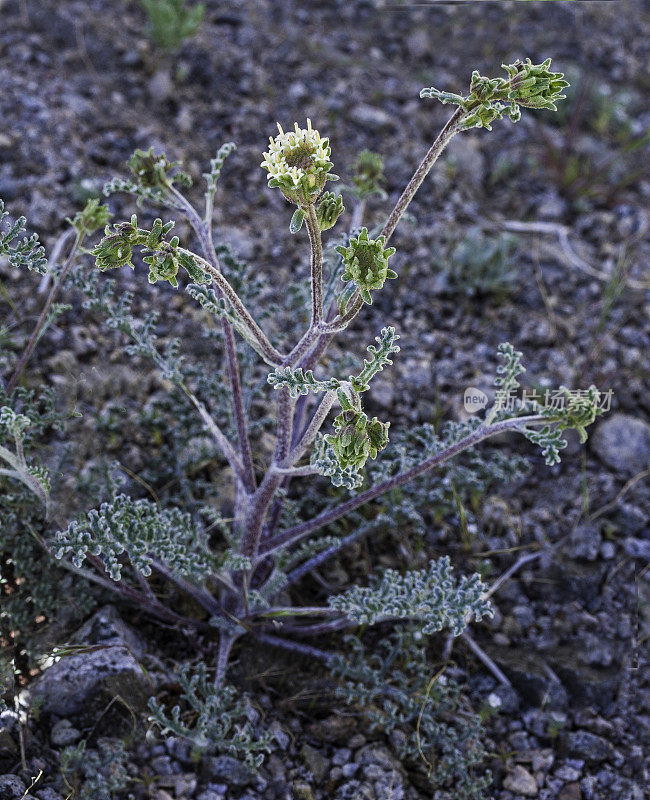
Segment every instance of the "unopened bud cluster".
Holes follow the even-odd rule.
[[[396,251],[394,247],[385,248],[385,236],[380,236],[376,239],[369,238],[367,229],[364,227],[356,237],[351,237],[347,246],[340,246],[335,249],[342,258],[345,271],[342,276],[343,281],[353,281],[360,291],[362,299],[369,304],[373,302],[369,291],[381,289],[387,279],[397,278],[397,273],[388,267],[388,260]]]
[[[130,221],[116,224],[111,231],[110,226],[106,226],[104,236],[92,252],[96,260],[96,265],[101,271],[128,266],[134,268],[132,261],[134,247],[138,247],[147,254],[142,259],[149,267],[149,282],[154,283],[160,280],[167,281],[174,287],[178,286],[177,276],[180,266],[184,267],[193,279],[204,283],[205,277],[192,257],[179,249],[179,240],[176,235],[167,241],[166,236],[174,226],[173,222],[162,223],[161,219],[155,219],[151,230],[142,229],[138,227],[136,214],[132,216]]]
[[[355,469],[361,469],[365,464],[368,458],[376,459],[377,454],[387,446],[389,440],[388,436],[389,422],[384,423],[374,417],[371,421],[365,413],[359,410],[350,408],[342,411],[334,420],[335,434],[326,436],[326,439],[331,446],[342,468],[351,467]]]
[[[494,120],[507,116],[513,121],[518,121],[521,115],[520,106],[531,108],[543,108],[556,110],[555,102],[566,97],[562,92],[569,84],[563,78],[563,73],[555,73],[550,71],[551,58],[539,64],[533,64],[528,57],[525,62],[518,60],[511,65],[502,65],[509,77],[490,78],[483,76],[477,71],[472,72],[469,95],[463,96],[438,90],[433,87],[422,89],[420,97],[432,97],[443,103],[454,103],[464,110],[458,125],[460,130],[476,127],[486,127],[489,131]]]

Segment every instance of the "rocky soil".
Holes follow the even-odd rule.
[[[480,3],[413,5],[342,0],[302,3],[292,0],[207,0],[202,30],[173,57],[162,55],[146,37],[140,4],[126,0],[0,0],[0,196],[15,215],[23,212],[48,245],[87,196],[116,174],[135,148],[161,147],[193,175],[197,202],[207,162],[225,140],[239,144],[223,174],[217,220],[220,233],[280,291],[289,272],[304,270],[304,242],[289,240],[287,206],[267,186],[258,161],[277,120],[286,125],[309,117],[331,140],[336,171],[346,180],[358,151],[368,147],[385,155],[387,200],[370,202],[366,221],[380,223],[449,112],[417,95],[424,85],[462,91],[474,67],[489,75],[518,57],[547,58],[582,86],[581,95],[555,119],[543,114],[458,136],[411,208],[417,226],[404,222],[394,237],[395,267],[400,277],[346,334],[339,347],[365,347],[383,324],[393,324],[402,335],[402,352],[376,386],[370,411],[391,419],[395,427],[462,416],[462,394],[467,385],[488,389],[498,342],[509,340],[524,352],[529,376],[543,386],[612,389],[612,407],[583,446],[571,440],[560,465],[548,469],[532,445],[510,440],[500,445],[531,458],[532,472],[518,484],[499,488],[481,502],[470,550],[461,548],[455,527],[443,524],[427,534],[422,556],[388,538],[375,562],[398,567],[450,551],[459,570],[474,571],[488,560],[493,581],[526,553],[536,554],[494,593],[495,617],[470,631],[488,665],[460,638],[452,648],[454,668],[475,708],[495,707],[486,724],[494,800],[642,800],[650,795],[650,673],[647,656],[650,627],[650,294],[648,149],[630,147],[649,126],[650,10],[642,0],[607,3]],[[25,729],[12,711],[0,716],[0,800],[58,800],[71,794],[56,768],[58,751],[84,738],[93,749],[104,736],[130,736],[124,763],[133,795],[161,800],[398,800],[431,797],[413,769],[398,760],[390,740],[334,696],[332,678],[310,663],[241,650],[237,669],[255,693],[254,722],[273,731],[273,753],[256,776],[228,755],[195,760],[185,742],[172,738],[161,744],[125,710],[143,708],[151,689],[165,691],[171,682],[176,642],[127,607],[106,607],[68,639],[91,647],[91,652],[71,656],[44,670],[33,688],[41,713]],[[73,427],[78,465],[94,457],[102,444],[93,422],[117,392],[126,407],[139,403],[160,384],[148,364],[130,364],[118,340],[76,305],[43,337],[28,380],[47,382],[85,415]],[[472,227],[488,236],[507,231],[515,238],[506,294],[473,293],[470,279],[453,281],[443,267],[455,245]],[[163,329],[185,332],[188,353],[194,351],[186,300],[121,274],[125,289],[139,286],[143,308],[164,298]],[[3,291],[23,320],[39,313],[33,278],[0,270]],[[147,463],[147,448],[126,439],[111,444],[134,474]],[[358,576],[345,556],[324,576],[333,584]],[[71,491],[55,509],[60,522],[79,508]],[[110,205],[117,215],[132,213],[127,199],[115,196]],[[26,748],[27,771],[21,770],[21,747]]]

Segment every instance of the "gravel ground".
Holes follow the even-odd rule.
[[[494,578],[515,563],[520,548],[541,547],[541,556],[525,566],[495,594],[496,617],[471,631],[476,642],[508,679],[502,684],[460,639],[452,654],[475,708],[496,693],[502,706],[487,722],[493,799],[639,800],[650,795],[650,687],[647,655],[650,542],[650,496],[647,471],[650,451],[650,317],[647,146],[625,155],[631,142],[649,128],[650,7],[640,0],[611,3],[477,3],[401,7],[387,2],[208,1],[200,33],[173,57],[162,56],[145,36],[139,3],[115,0],[0,1],[0,194],[15,215],[23,213],[50,246],[85,195],[119,173],[134,148],[162,147],[197,179],[193,197],[200,199],[200,175],[220,144],[231,139],[239,145],[222,177],[217,223],[221,234],[279,290],[290,273],[305,269],[303,243],[287,236],[287,209],[278,194],[269,192],[258,161],[277,120],[287,126],[308,116],[331,140],[336,171],[345,179],[358,152],[366,147],[385,154],[388,200],[369,203],[367,222],[380,223],[449,112],[417,95],[424,85],[462,91],[474,67],[489,75],[518,57],[553,58],[555,67],[581,78],[584,91],[564,116],[530,115],[520,124],[500,123],[491,134],[476,130],[456,139],[410,209],[418,226],[403,224],[394,237],[396,280],[356,322],[340,346],[369,342],[383,323],[396,325],[403,348],[389,374],[378,380],[369,411],[389,417],[395,427],[461,415],[465,386],[488,387],[497,344],[507,339],[524,351],[528,374],[555,386],[612,388],[612,412],[600,422],[585,448],[571,441],[561,465],[548,469],[532,446],[513,440],[501,445],[532,459],[528,478],[485,499],[477,515],[478,532],[469,553],[462,550],[451,525],[431,529],[420,557],[405,546],[410,563],[449,551],[460,569],[475,570],[489,551]],[[279,656],[260,661],[242,651],[239,670],[251,676],[260,712],[276,732],[273,755],[256,778],[226,757],[206,758],[198,767],[182,742],[139,743],[129,751],[128,766],[138,797],[261,800],[432,797],[392,752],[389,741],[333,697],[331,681],[308,663],[297,665]],[[91,422],[118,390],[126,406],[160,387],[143,363],[132,367],[109,335],[76,305],[45,336],[30,369],[30,380],[45,379],[87,414],[75,427],[78,464],[90,458],[99,444]],[[513,233],[512,277],[503,296],[473,294],[441,268],[470,226],[494,236],[514,220],[529,227]],[[44,774],[28,796],[53,800],[69,794],[51,768],[54,751],[96,732],[93,721],[55,712],[32,726],[29,767]],[[16,720],[4,715],[0,748],[0,798],[20,798],[30,787],[19,767]],[[39,312],[32,279],[0,271],[0,279],[25,319]],[[119,608],[122,618],[136,626],[150,669],[165,672],[171,654],[156,645],[156,630]],[[162,326],[187,333],[187,349],[195,350],[185,303],[169,291]],[[113,445],[135,474],[148,460],[147,448],[126,439]],[[553,230],[538,234],[529,228],[536,221],[570,229],[568,244]],[[376,561],[399,566],[392,538]],[[343,557],[336,568],[356,580],[364,575]],[[143,308],[167,290],[139,288]],[[124,197],[110,200],[115,214],[132,213]],[[61,519],[77,509],[71,496],[56,509]],[[126,289],[136,286],[131,275],[119,275]]]

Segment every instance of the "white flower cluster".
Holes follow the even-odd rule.
[[[330,160],[331,149],[328,138],[322,138],[317,130],[312,128],[311,120],[307,118],[307,128],[300,128],[296,122],[293,131],[285,132],[278,122],[279,136],[269,138],[269,150],[265,154],[261,166],[268,171],[269,188],[280,187],[287,198],[299,204],[310,201],[312,196],[319,195],[327,179],[336,181],[337,177],[329,174],[329,170],[333,165]]]

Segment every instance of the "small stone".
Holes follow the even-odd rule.
[[[396,123],[394,117],[382,109],[374,107],[364,103],[356,104],[349,115],[353,122],[361,127],[372,131],[393,129]]]
[[[650,540],[627,537],[623,544],[624,549],[627,555],[646,561],[650,561]]]
[[[374,781],[378,780],[384,776],[384,770],[377,764],[372,763],[363,768],[363,773],[364,777],[370,781]]]
[[[46,787],[36,792],[36,797],[40,800],[63,800],[60,794],[59,794],[50,787]]]
[[[598,556],[601,543],[601,537],[599,529],[595,524],[586,524],[578,525],[571,534],[567,545],[571,556],[574,558],[586,561],[594,561]]]
[[[171,757],[167,755],[163,755],[157,757],[152,760],[151,765],[153,772],[158,776],[169,776],[173,774],[173,771],[171,765]]]
[[[348,748],[342,748],[335,751],[332,757],[332,762],[334,765],[341,766],[350,762],[352,755],[352,751]]]
[[[20,800],[26,792],[26,787],[22,780],[15,775],[9,774],[4,775],[0,775],[0,800]]]
[[[606,541],[601,544],[600,550],[600,554],[602,559],[607,561],[611,560],[615,557],[616,549],[614,543],[610,541]]]
[[[581,772],[573,767],[566,764],[560,767],[555,771],[555,775],[559,778],[565,781],[569,782],[578,780],[580,776]]]
[[[535,778],[522,766],[516,764],[511,773],[505,779],[503,783],[504,788],[508,789],[514,793],[521,794],[527,797],[535,797],[538,793],[538,787]]]
[[[152,100],[159,102],[164,102],[173,96],[175,92],[173,81],[167,69],[163,69],[156,72],[149,81],[148,86],[148,90]]]
[[[144,650],[144,645],[135,632],[122,621],[113,606],[106,606],[91,617],[73,637],[74,644],[97,645],[84,652],[61,659],[43,671],[30,688],[32,700],[39,703],[41,712],[54,714],[64,717],[73,717],[83,712],[89,712],[94,705],[105,705],[107,697],[112,698],[118,695],[131,707],[137,709],[144,708],[152,692],[151,676],[145,673],[139,660]]]
[[[345,778],[350,778],[355,775],[359,768],[359,764],[353,763],[348,763],[343,765],[341,769],[342,773]]]
[[[81,732],[74,727],[68,719],[61,719],[51,728],[50,737],[51,743],[56,747],[65,747],[73,744],[79,740],[82,736]]]
[[[312,789],[309,784],[303,781],[295,781],[292,787],[294,800],[314,800]]]
[[[269,732],[280,748],[280,749],[285,750],[288,748],[291,741],[289,734],[285,731],[277,720],[274,720],[269,728]]]
[[[648,468],[650,464],[650,425],[641,419],[621,414],[615,414],[599,424],[591,438],[591,447],[599,458],[610,467],[625,474],[634,475]]]
[[[588,775],[580,781],[580,786],[584,800],[594,800],[596,796],[596,789],[598,782],[597,776],[592,775]]]
[[[352,718],[339,715],[331,715],[326,718],[310,724],[307,728],[308,735],[321,742],[334,743],[338,742],[343,743],[347,743],[350,734],[356,725]]]
[[[554,762],[554,754],[551,748],[533,752],[532,763],[532,767],[534,772],[541,771],[547,772],[551,768]]]
[[[356,734],[349,739],[348,746],[353,750],[361,748],[366,742],[366,738],[361,734]]]
[[[224,800],[224,795],[216,792],[212,790],[206,790],[197,796],[196,800]]]
[[[312,774],[317,783],[321,783],[325,778],[330,768],[330,761],[317,749],[305,744],[301,750],[301,757]]]
[[[565,785],[560,791],[557,796],[557,800],[582,800],[582,794],[580,784],[575,782],[573,782]]]
[[[231,756],[221,755],[223,756],[213,757],[203,759],[202,766],[203,775],[209,779],[224,780],[228,786],[237,787],[245,787],[251,782],[254,776],[250,769],[244,764]]]

